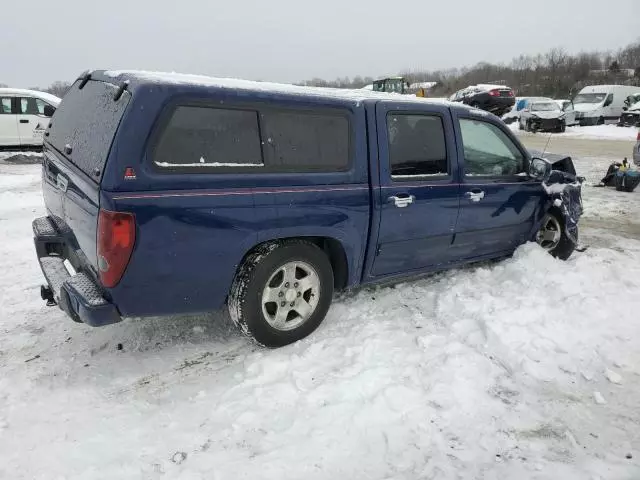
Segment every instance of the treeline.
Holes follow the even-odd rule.
[[[431,71],[406,71],[398,73],[412,83],[423,82],[438,82],[429,92],[429,96],[436,97],[447,96],[460,89],[480,83],[495,83],[507,85],[515,89],[517,95],[526,96],[549,96],[557,98],[571,97],[584,86],[590,84],[619,84],[640,85],[640,40],[614,52],[583,52],[572,55],[562,48],[554,48],[543,54],[533,55],[521,55],[507,64],[494,64],[482,62],[470,67]],[[359,89],[374,82],[374,77],[364,76],[357,76],[353,78],[344,77],[329,81],[317,77],[300,83],[303,85]],[[33,90],[45,91],[62,98],[71,86],[71,82],[57,81],[45,89],[33,86]]]
[[[436,86],[428,92],[431,97],[447,96],[462,88],[479,83],[495,83],[507,85],[515,89],[518,95],[534,96],[571,97],[586,84],[603,84],[610,83],[619,84],[640,85],[640,40],[614,52],[583,52],[573,55],[562,48],[554,48],[543,54],[533,55],[521,55],[507,64],[494,64],[483,62],[471,67],[431,71],[406,71],[398,73],[412,83],[428,81],[437,82]],[[345,77],[331,81],[315,78],[301,83],[305,85],[345,88],[360,88],[371,83],[374,78],[358,76],[352,79]]]

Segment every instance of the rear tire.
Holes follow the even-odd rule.
[[[603,117],[600,117],[597,121],[597,125],[604,125],[605,122]]]
[[[561,214],[556,211],[550,211],[544,218],[540,229],[536,235],[536,242],[553,256],[562,260],[568,260],[574,251],[576,246],[569,238],[566,233],[564,220]]]
[[[229,294],[228,306],[231,318],[241,330],[259,344],[268,347],[280,347],[297,341],[307,336],[317,328],[326,316],[332,300],[334,283],[332,267],[326,254],[314,244],[300,240],[290,240],[281,242],[272,242],[262,245],[249,254],[237,272]]]

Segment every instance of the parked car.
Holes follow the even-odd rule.
[[[18,89],[0,88],[0,147],[27,147],[42,146],[43,134],[52,116],[60,102],[59,98],[48,93],[29,90]]]
[[[554,101],[549,97],[518,97],[515,99],[515,103],[511,110],[501,117],[506,124],[510,124],[519,121],[522,112],[531,102],[538,101]]]
[[[173,74],[96,71],[79,77],[65,97],[44,137],[43,192],[48,215],[32,222],[37,256],[47,282],[40,294],[50,304],[58,304],[73,320],[95,326],[118,322],[124,317],[140,317],[213,311],[227,303],[233,321],[262,345],[279,347],[310,334],[326,316],[335,290],[393,280],[511,254],[520,243],[535,239],[553,255],[565,259],[575,250],[560,210],[551,203],[541,182],[551,174],[549,161],[532,157],[513,134],[498,118],[464,106],[407,96],[279,85]]]
[[[636,102],[624,107],[618,123],[619,126],[623,126],[640,127],[640,99],[636,100],[633,96],[631,98],[636,101]]]
[[[479,84],[480,85],[471,86],[454,93],[449,99],[450,101],[463,103],[467,105],[491,112],[498,116],[502,116],[511,110],[515,103],[515,96],[513,90],[508,87],[499,85]]]
[[[557,99],[553,101],[555,101],[558,105],[565,115],[565,124],[568,126],[578,125],[579,123],[576,118],[576,114],[574,106],[572,100],[562,99]]]
[[[565,114],[554,100],[548,101],[540,101],[532,102],[523,109],[520,115],[519,122],[519,129],[527,131],[543,131],[564,132],[566,128]]]
[[[598,125],[608,123],[617,123],[622,113],[625,102],[628,96],[640,93],[640,87],[627,86],[623,85],[598,85],[584,87],[573,99],[574,108],[576,112],[576,117],[581,126],[590,125]]]

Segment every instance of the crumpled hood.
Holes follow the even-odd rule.
[[[631,105],[628,111],[634,113],[640,113],[640,102],[634,103],[636,104]]]
[[[577,112],[584,112],[582,113],[590,112],[595,110],[601,106],[601,104],[587,103],[576,103],[578,104],[574,104],[574,110]]]
[[[537,111],[531,112],[532,116],[537,117],[543,119],[554,119],[559,117],[564,114],[563,113],[562,111],[558,110],[556,111]]]

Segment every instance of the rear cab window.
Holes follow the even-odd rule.
[[[256,172],[331,172],[348,170],[351,164],[351,127],[348,113],[339,109],[329,108],[306,109],[282,108],[275,106],[234,107],[224,108],[206,105],[178,105],[171,110],[165,120],[160,122],[151,155],[155,168],[165,172],[218,173],[243,171]]]
[[[437,177],[450,175],[446,145],[446,140],[443,122],[440,116],[432,114],[389,113],[387,117],[387,123],[389,146],[390,168],[392,179],[397,180],[419,176]]]
[[[0,97],[0,114],[11,114],[15,113],[12,108],[12,104],[13,100],[12,97]]]
[[[80,90],[78,80],[71,88],[57,109],[50,125],[47,143],[83,172],[95,181],[99,181],[103,173],[109,152],[118,127],[129,102],[131,95],[126,90],[118,100],[113,99],[118,87],[105,82],[90,80]]]

